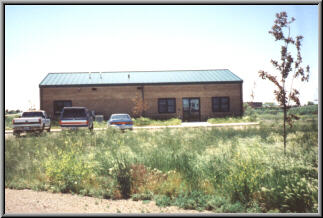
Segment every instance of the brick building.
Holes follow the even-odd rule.
[[[229,70],[225,69],[219,70],[193,70],[171,71],[116,72],[74,73],[49,73],[42,81],[39,86],[40,90],[40,108],[48,113],[54,119],[58,119],[61,109],[65,106],[85,106],[90,110],[94,110],[96,114],[102,114],[106,120],[113,113],[128,113],[133,116],[134,100],[139,98],[146,105],[143,115],[154,119],[168,119],[173,117],[177,117],[184,120],[193,121],[205,120],[211,117],[220,117],[230,115],[242,115],[242,85],[243,81]]]

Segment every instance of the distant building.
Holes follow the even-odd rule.
[[[208,119],[210,117],[220,117],[228,115],[242,115],[242,86],[243,80],[227,69],[221,70],[193,70],[171,71],[116,72],[74,73],[49,73],[39,85],[40,91],[40,109],[44,110],[54,118],[58,118],[61,111],[64,106],[85,106],[90,110],[94,110],[96,114],[102,114],[106,120],[113,113],[128,113],[133,116],[134,99],[139,96],[141,101],[147,106],[143,113],[144,116],[155,119],[168,119],[174,117],[190,121],[199,121]]]
[[[247,102],[248,105],[253,108],[261,108],[263,105],[263,103],[261,102]]]

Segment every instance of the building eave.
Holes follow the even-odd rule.
[[[154,86],[173,85],[194,85],[213,84],[238,84],[243,83],[243,80],[239,80],[241,81],[224,81],[204,82],[184,82],[164,83],[130,83],[124,84],[126,83],[106,84],[81,84],[61,85],[39,85],[39,88],[48,88],[67,87],[65,88],[74,87],[89,87],[106,86],[104,87],[111,86],[149,86],[156,85]]]

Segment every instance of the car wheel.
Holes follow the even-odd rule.
[[[51,125],[47,130],[47,132],[50,132],[51,128]]]
[[[14,136],[19,137],[20,137],[20,132],[18,131],[14,131],[13,134]]]

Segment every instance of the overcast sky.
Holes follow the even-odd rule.
[[[22,6],[14,5],[5,5],[5,109],[27,109],[32,105],[39,109],[39,84],[49,72],[84,72],[173,70],[216,69],[229,69],[243,80],[243,101],[250,101],[250,95],[255,81],[255,101],[274,102],[273,87],[269,81],[262,81],[258,76],[258,70],[264,70],[278,75],[271,66],[270,59],[280,59],[280,46],[268,32],[274,22],[276,13],[286,11],[289,17],[293,16],[296,20],[291,27],[291,33],[294,37],[300,34],[304,36],[302,51],[304,65],[310,65],[311,70],[310,81],[306,84],[294,83],[301,90],[301,104],[318,99],[318,6],[300,5],[231,6],[213,5],[158,5],[154,6],[136,5],[77,5],[46,5],[42,6],[26,5]]]

